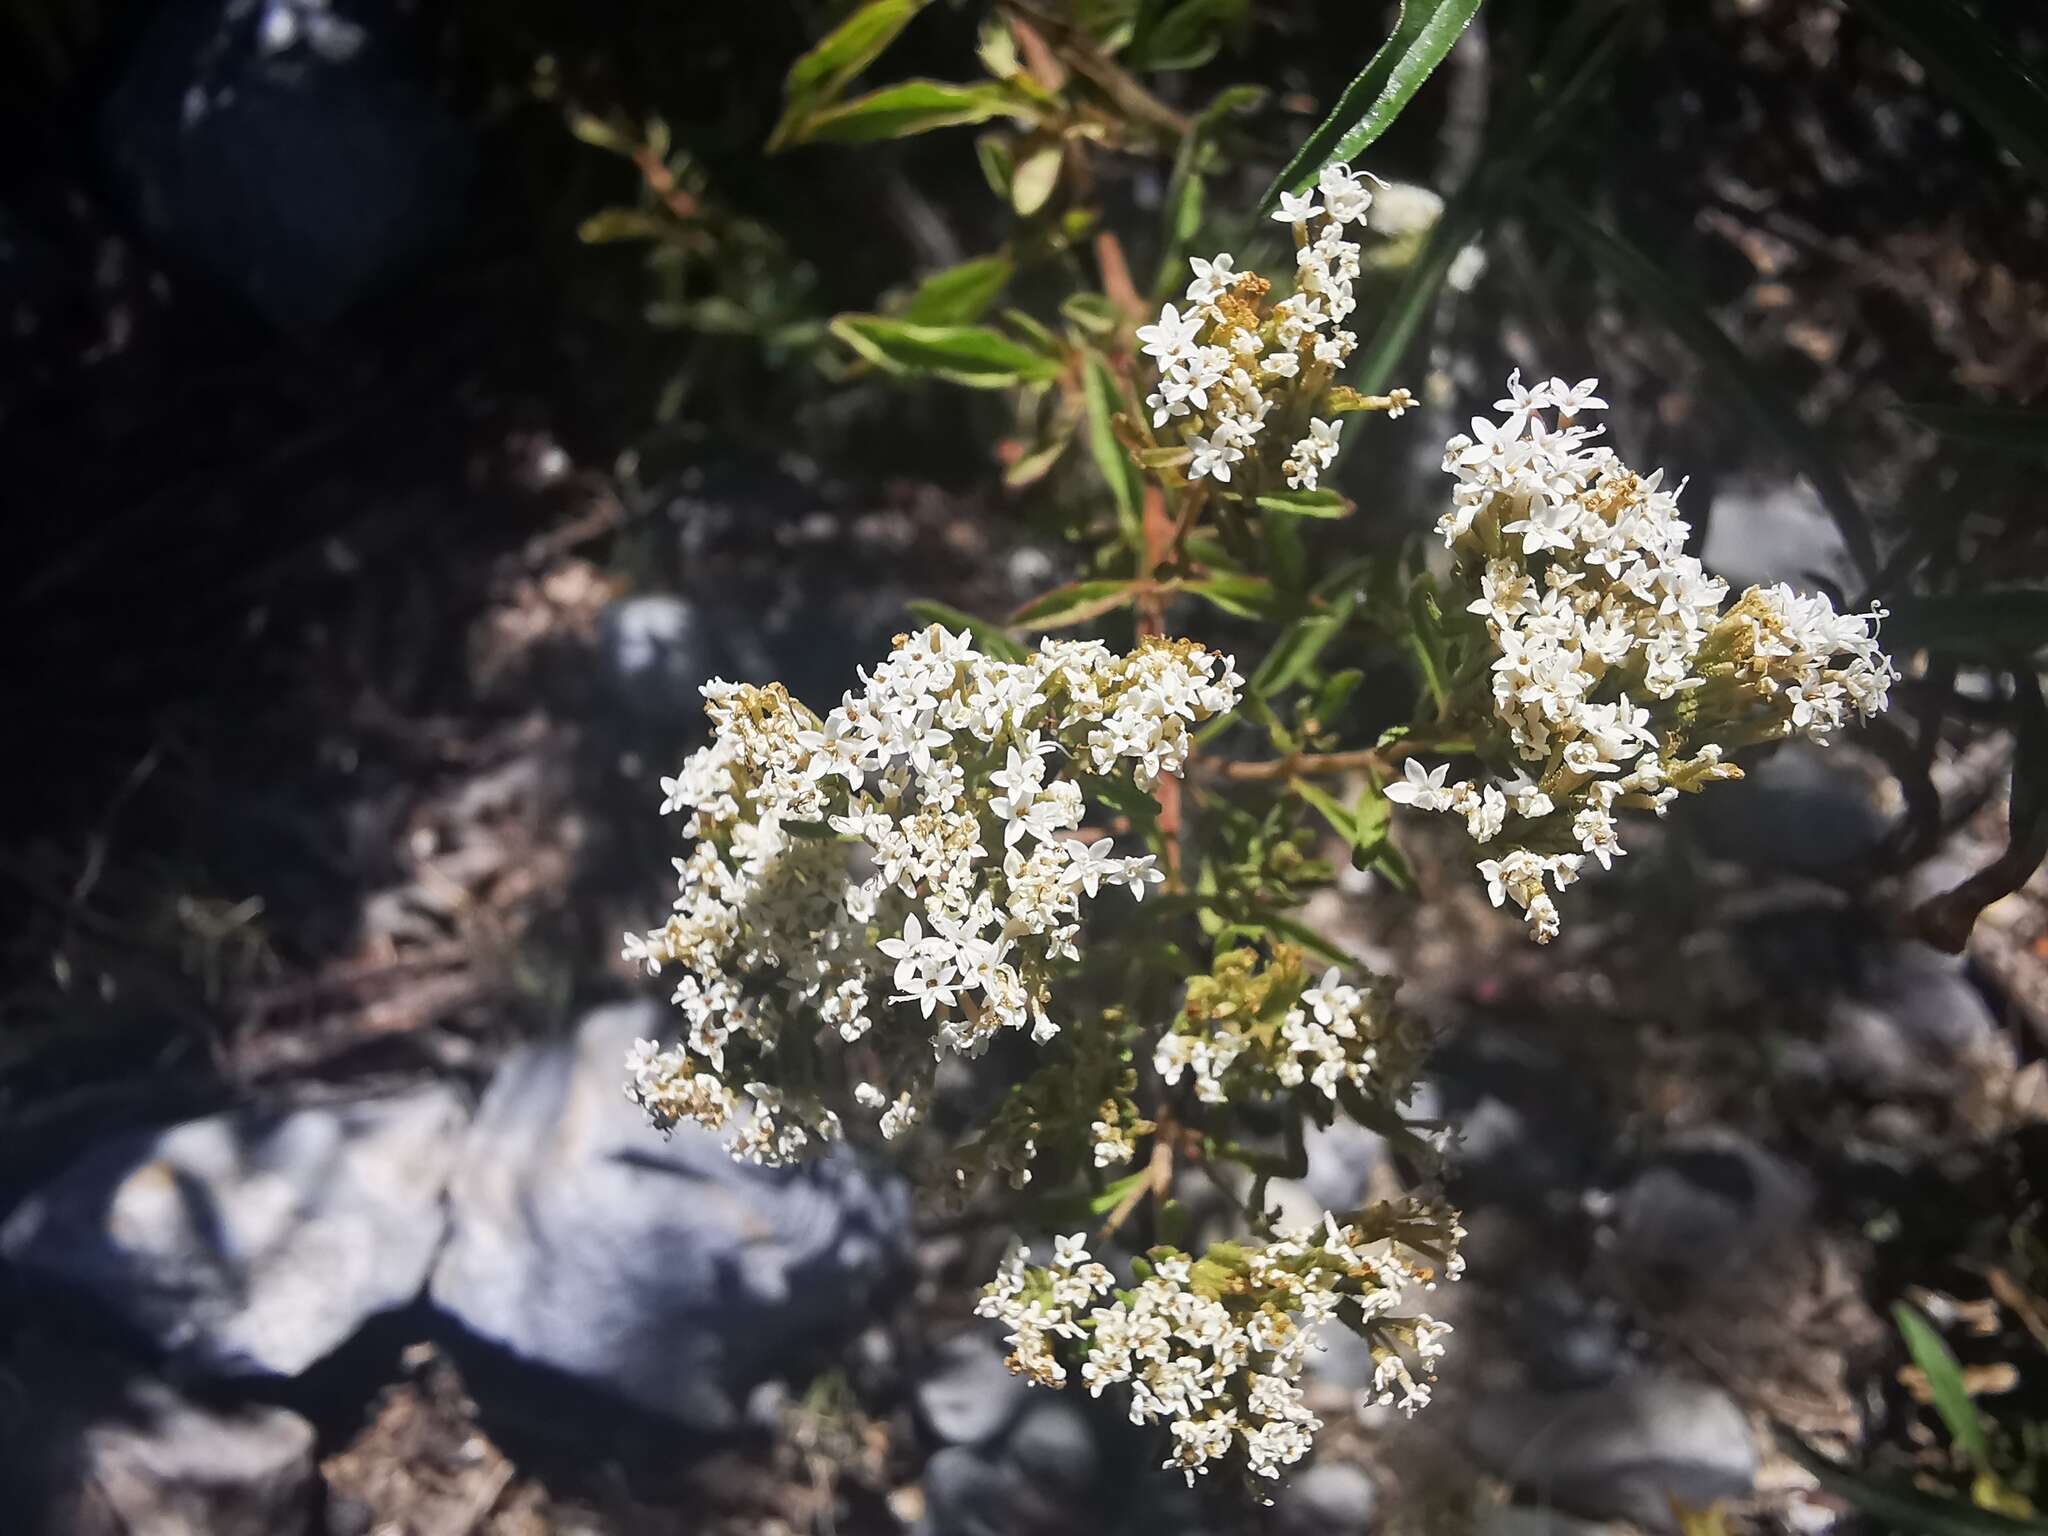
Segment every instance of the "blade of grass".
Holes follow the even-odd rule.
[[[1965,1387],[1958,1362],[1941,1336],[1917,1309],[1900,1302],[1892,1308],[1895,1323],[1911,1357],[1926,1378],[1933,1404],[1952,1440],[1980,1473],[1990,1470],[1989,1446],[1981,1419]]]

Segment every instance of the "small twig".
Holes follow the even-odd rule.
[[[1224,779],[1236,782],[1275,782],[1297,777],[1329,776],[1365,769],[1384,774],[1390,773],[1392,763],[1408,751],[1404,743],[1396,742],[1384,751],[1369,749],[1327,753],[1293,753],[1276,760],[1252,762],[1234,762],[1222,765],[1218,771]]]
[[[1154,1138],[1145,1178],[1136,1183],[1110,1213],[1098,1235],[1100,1241],[1107,1241],[1116,1233],[1148,1193],[1162,1200],[1170,1189],[1173,1166],[1173,1124],[1170,1119],[1162,1119]]]
[[[509,1460],[504,1460],[466,1506],[457,1512],[454,1520],[437,1536],[470,1536],[489,1515],[496,1506],[515,1477],[515,1468]]]
[[[1181,139],[1194,130],[1192,120],[1156,99],[1132,76],[1099,52],[1083,32],[1061,17],[1023,0],[1010,0],[1005,7],[1014,21],[1027,17],[1030,25],[1049,40],[1062,61],[1097,87],[1109,100],[1129,117],[1161,129]]]

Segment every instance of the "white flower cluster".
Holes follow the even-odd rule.
[[[1615,812],[1623,806],[1662,813],[1678,793],[1741,774],[1723,756],[1739,748],[1798,734],[1824,741],[1827,733],[1884,708],[1894,671],[1876,642],[1881,613],[1838,615],[1825,595],[1802,595],[1785,586],[1751,589],[1724,611],[1728,588],[1684,551],[1689,529],[1658,474],[1637,477],[1577,419],[1604,406],[1594,380],[1523,385],[1516,373],[1498,421],[1480,418],[1447,445],[1445,469],[1457,477],[1452,507],[1438,523],[1493,645],[1487,696],[1467,709],[1475,730],[1523,768],[1504,782],[1446,782],[1448,764],[1429,768],[1411,756],[1388,797],[1420,809],[1458,814],[1481,845],[1503,837],[1511,850],[1479,863],[1493,903],[1515,902],[1540,942],[1555,936],[1559,916],[1544,881],[1562,891],[1590,855],[1606,868],[1622,852]]]
[[[853,1101],[876,1116],[884,1135],[900,1135],[921,1113],[936,1058],[948,1049],[975,1056],[1001,1029],[1028,1029],[1042,1042],[1058,1031],[1048,1012],[1051,981],[1077,953],[1082,900],[1119,885],[1137,898],[1162,877],[1150,856],[1118,856],[1109,837],[1080,840],[1086,776],[1123,777],[1141,789],[1182,768],[1194,725],[1234,706],[1241,681],[1228,658],[1188,642],[1151,642],[1123,656],[1094,641],[1051,641],[1015,663],[980,654],[965,637],[936,626],[898,640],[894,653],[822,720],[776,686],[704,685],[714,738],[663,784],[665,813],[682,812],[695,849],[677,864],[680,892],[664,927],[625,939],[628,959],[683,972],[672,996],[687,1024],[679,1048],[642,1041],[630,1058],[628,1092],[664,1128],[686,1119],[733,1132],[734,1155],[780,1164],[840,1135],[839,1114],[826,1106],[825,1037],[863,1044]]]
[[[1188,451],[1187,477],[1230,483],[1235,467],[1259,452],[1260,436],[1274,419],[1302,432],[1279,467],[1289,487],[1313,490],[1338,453],[1342,421],[1307,415],[1356,346],[1356,336],[1342,325],[1356,307],[1352,289],[1360,269],[1360,248],[1343,236],[1347,226],[1363,222],[1373,196],[1366,183],[1343,164],[1324,169],[1315,194],[1285,195],[1275,218],[1293,225],[1298,249],[1294,292],[1261,310],[1269,284],[1254,272],[1238,272],[1229,253],[1190,262],[1195,276],[1185,291],[1186,309],[1167,303],[1156,324],[1139,328],[1138,339],[1159,370],[1159,384],[1146,400],[1155,430],[1183,418],[1182,441]]]
[[[1342,1082],[1366,1088],[1378,1062],[1382,1015],[1371,992],[1340,982],[1337,967],[1332,967],[1282,1017],[1271,1067],[1281,1087],[1294,1088],[1307,1083],[1334,1101]],[[1163,1034],[1154,1050],[1153,1067],[1167,1085],[1178,1085],[1184,1071],[1191,1074],[1195,1094],[1203,1103],[1222,1104],[1230,1100],[1224,1078],[1245,1052],[1258,1046],[1258,1018],[1240,1014],[1229,1017],[1211,1017],[1199,1032]]]
[[[1390,1319],[1411,1286],[1433,1284],[1396,1239],[1371,1237],[1326,1215],[1323,1224],[1281,1234],[1264,1246],[1218,1245],[1199,1261],[1173,1250],[1155,1249],[1141,1281],[1116,1295],[1113,1275],[1088,1255],[1082,1234],[1057,1238],[1050,1268],[1028,1266],[1029,1249],[1014,1249],[986,1289],[976,1311],[1007,1326],[1011,1368],[1046,1386],[1060,1387],[1069,1380],[1060,1347],[1080,1356],[1079,1377],[1093,1397],[1114,1385],[1128,1390],[1132,1423],[1166,1422],[1174,1439],[1167,1465],[1194,1477],[1238,1449],[1250,1474],[1271,1478],[1306,1455],[1322,1422],[1307,1408],[1299,1379],[1322,1324],[1350,1305],[1359,1325],[1376,1336],[1374,1398],[1411,1412],[1429,1402],[1431,1366],[1450,1327],[1425,1315]]]

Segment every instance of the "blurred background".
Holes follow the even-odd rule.
[[[1973,1533],[2016,1530],[2048,1496],[2048,887],[2048,717],[2041,708],[2048,364],[2048,27],[2032,0],[1493,0],[1369,160],[1383,189],[1367,280],[1371,362],[1423,403],[1341,466],[1361,550],[1418,539],[1441,502],[1441,441],[1494,399],[1507,369],[1601,378],[1618,449],[1680,477],[1703,557],[1732,582],[1787,580],[1894,607],[1902,686],[1890,721],[1826,752],[1785,749],[1586,887],[1564,942],[1539,952],[1471,886],[1461,844],[1397,824],[1416,890],[1351,878],[1308,916],[1389,971],[1441,1036],[1426,1095],[1465,1135],[1452,1166],[1472,1236],[1439,1403],[1412,1422],[1350,1411],[1370,1361],[1337,1347],[1316,1368],[1324,1449],[1273,1508],[1187,1495],[1108,1405],[1023,1390],[967,1315],[1006,1233],[920,1205],[899,1177],[853,1159],[776,1177],[646,1131],[619,1091],[619,1055],[665,1012],[615,952],[666,898],[672,848],[655,784],[694,740],[705,677],[777,678],[829,702],[925,597],[992,617],[1086,565],[1058,514],[1099,487],[1006,397],[864,370],[826,327],[1019,236],[967,129],[769,154],[788,65],[849,8],[800,0],[0,0],[0,477],[6,743],[0,799],[0,1468],[8,1531],[413,1536],[719,1532],[1674,1532],[1935,1528],[1870,1490],[1913,1489]],[[1219,121],[1192,211],[1172,157],[1105,149],[1066,173],[1142,273],[1235,244],[1264,186],[1389,31],[1394,6],[1286,0],[1016,6],[1046,25],[1134,26],[1119,62],[1171,118],[1254,81]],[[878,74],[972,78],[981,4],[958,0],[919,13]],[[1340,1127],[1316,1143],[1301,1205],[1341,1208],[1398,1181],[1376,1137]],[[1012,296],[1058,303],[1058,258]]]

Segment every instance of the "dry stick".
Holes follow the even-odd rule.
[[[1145,549],[1142,563],[1149,580],[1136,599],[1138,638],[1163,639],[1166,596],[1156,584],[1157,573],[1177,544],[1174,523],[1168,521],[1163,492],[1155,485],[1146,485],[1143,495],[1142,526]],[[1177,889],[1181,880],[1180,831],[1181,787],[1178,779],[1162,775],[1152,790],[1159,809],[1159,826],[1164,849],[1169,889]]]
[[[1155,1132],[1145,1177],[1133,1185],[1110,1213],[1100,1230],[1098,1241],[1107,1241],[1116,1233],[1147,1194],[1162,1198],[1170,1191],[1173,1166],[1172,1132],[1173,1124],[1170,1117],[1163,1117]]]
[[[1325,753],[1294,753],[1277,760],[1254,762],[1235,762],[1222,765],[1218,771],[1224,779],[1237,782],[1270,782],[1299,777],[1329,776],[1364,769],[1388,775],[1394,760],[1406,754],[1405,744],[1396,742],[1384,751],[1370,749]]]

